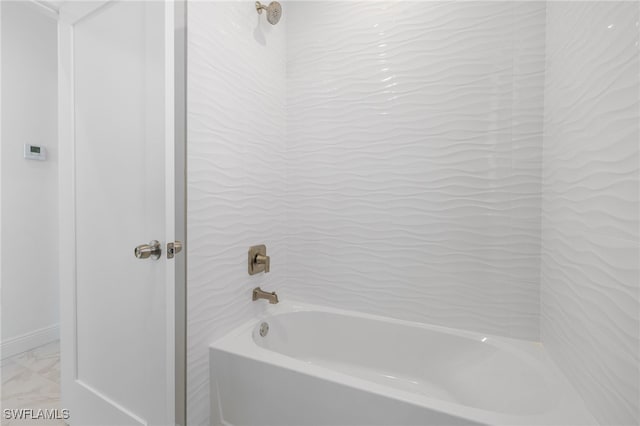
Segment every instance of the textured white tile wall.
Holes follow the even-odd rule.
[[[287,3],[287,209],[289,217],[287,248],[289,271],[281,296],[401,318],[530,339],[539,337],[539,271],[541,167],[545,8],[543,2],[322,2]]]
[[[549,2],[547,13],[547,66],[545,92],[545,128],[544,151],[541,290],[541,335],[545,345],[603,425],[638,425],[640,421],[639,385],[640,377],[639,227],[640,61],[640,2]]]
[[[258,285],[272,291],[284,280],[286,263],[284,246],[285,220],[284,186],[285,176],[285,18],[275,27],[256,14],[253,1],[240,2],[189,2],[188,9],[188,262],[188,425],[193,426],[209,425],[208,344],[241,322],[258,315],[264,304],[251,302],[251,289]],[[247,251],[250,245],[266,243],[273,262],[271,274],[251,277],[247,274]]]
[[[545,88],[545,5],[541,2],[403,3],[287,2],[282,23],[272,28],[256,15],[251,3],[192,3],[189,7],[189,317],[188,409],[190,426],[209,424],[207,344],[240,322],[259,313],[263,305],[250,303],[250,290],[256,285],[278,290],[281,296],[392,316],[531,339],[538,338],[541,192],[544,196],[542,263],[542,338],[603,424],[638,424],[638,161],[638,3],[588,5],[549,2],[548,71]],[[258,278],[246,275],[246,248],[264,241],[275,263],[272,274]],[[544,191],[541,187],[543,92],[546,114]]]

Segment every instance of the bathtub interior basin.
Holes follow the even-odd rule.
[[[308,305],[282,303],[269,308],[267,314],[238,328],[213,344],[210,349],[212,416],[220,424],[327,425],[420,424],[587,425],[596,423],[567,381],[546,355],[542,344],[463,331]],[[252,401],[239,408],[238,401],[249,396]],[[331,409],[329,414],[318,407],[340,407],[346,404],[342,409]]]
[[[258,346],[299,360],[382,384],[394,388],[481,409],[516,414],[535,414],[549,409],[555,402],[552,396],[554,384],[539,361],[524,353],[515,353],[513,348],[487,336],[461,336],[418,327],[408,327],[393,323],[318,311],[305,311],[272,316],[264,320],[269,326],[268,335],[260,336],[258,323],[251,335]]]

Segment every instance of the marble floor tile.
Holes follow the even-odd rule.
[[[59,384],[59,377],[55,377],[55,373],[59,373],[59,342],[56,341],[15,356],[13,357],[13,361],[41,375],[46,376],[51,380]]]
[[[40,409],[53,409],[60,408],[59,348],[57,341],[4,360],[1,365],[2,391],[1,405],[3,409],[15,409],[30,408],[35,410]],[[2,411],[2,426],[26,425],[39,426],[55,425],[60,426],[65,424],[61,420],[5,419]]]

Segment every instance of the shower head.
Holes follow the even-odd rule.
[[[267,20],[270,24],[275,25],[279,22],[282,14],[282,8],[279,2],[275,1],[270,2],[268,6],[264,6],[258,1],[256,1],[255,5],[258,13],[262,15],[262,10],[266,10]]]

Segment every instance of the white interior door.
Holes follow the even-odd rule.
[[[174,240],[173,11],[171,2],[153,1],[89,1],[85,2],[63,2],[60,11],[60,90],[61,304],[62,407],[70,409],[70,425],[175,425],[174,402],[174,260],[167,258],[167,243]],[[162,252],[159,259],[134,257],[134,247],[158,239]]]

